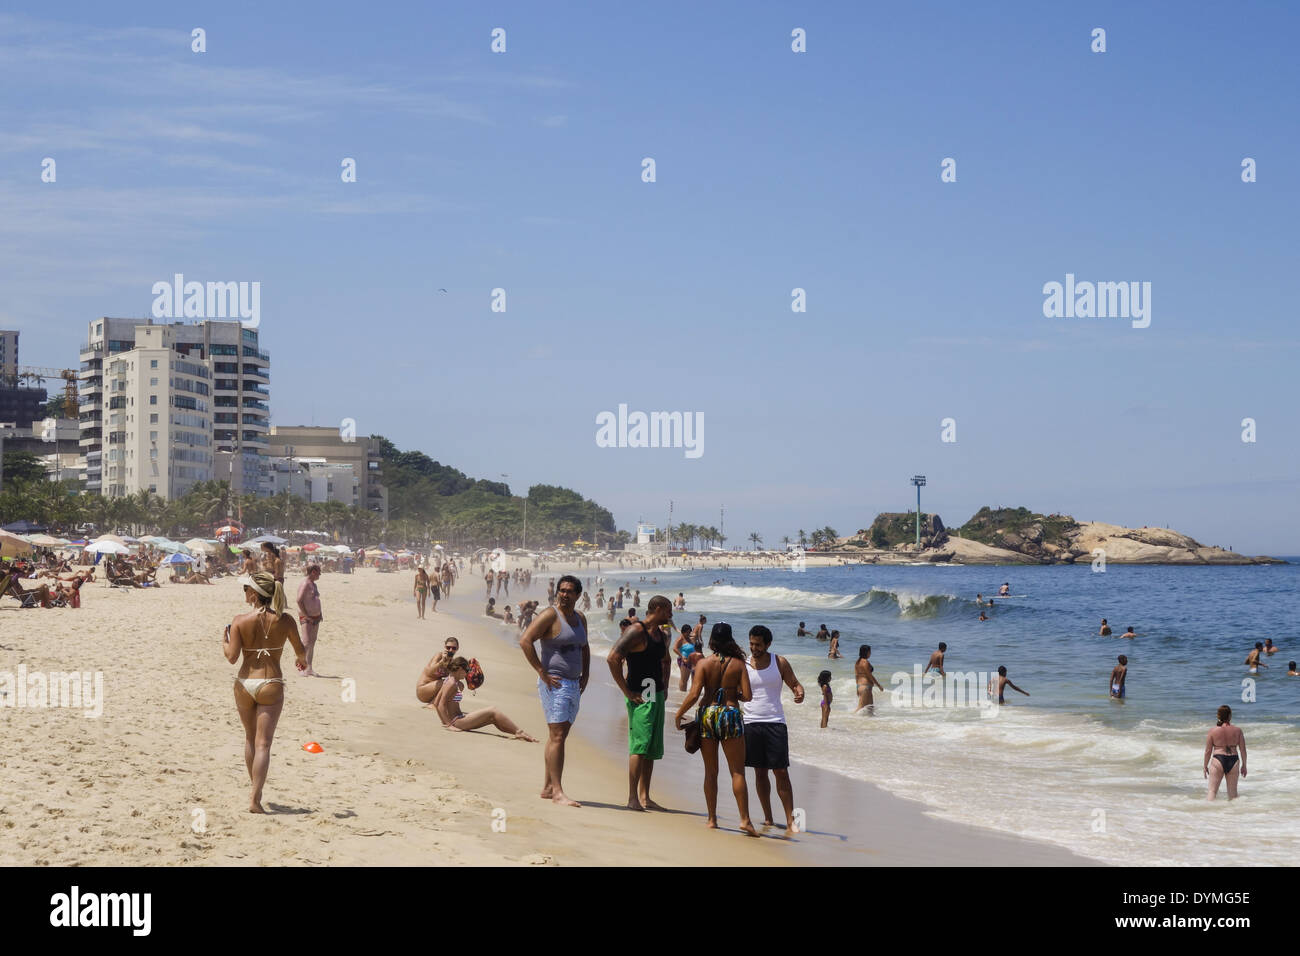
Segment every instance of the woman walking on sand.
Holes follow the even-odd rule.
[[[417,619],[424,619],[426,602],[429,589],[429,576],[424,567],[419,567],[416,572],[413,591],[417,606]]]
[[[283,585],[285,573],[283,559],[278,548],[268,541],[261,544],[261,548],[263,552],[263,570],[271,574],[275,581]]]
[[[744,653],[734,640],[730,626],[725,621],[713,624],[708,645],[714,656],[696,666],[693,685],[675,714],[675,726],[681,731],[683,715],[701,698],[711,701],[700,713],[701,751],[705,763],[704,786],[708,827],[717,829],[718,755],[720,746],[727,760],[734,794],[740,817],[740,829],[751,837],[759,836],[750,819],[745,771],[745,730],[739,703],[752,700],[752,691]]]
[[[252,612],[236,616],[224,632],[223,649],[227,660],[233,664],[243,655],[243,662],[234,683],[235,702],[245,731],[245,760],[252,787],[248,812],[266,813],[261,804],[262,792],[268,774],[271,746],[283,705],[285,683],[280,666],[280,656],[286,642],[293,646],[299,671],[306,668],[305,652],[293,616],[284,614],[285,597],[282,585],[267,571],[240,578],[246,602],[254,608]]]
[[[1207,735],[1203,759],[1203,774],[1208,780],[1208,800],[1216,800],[1221,782],[1227,781],[1228,800],[1237,798],[1238,777],[1245,779],[1247,773],[1247,753],[1243,732],[1231,723],[1232,710],[1228,705],[1218,707],[1216,725]]]

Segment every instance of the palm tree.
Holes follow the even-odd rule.
[[[806,533],[803,529],[799,529],[798,533],[798,538],[799,546],[802,548],[806,546],[808,542]]]
[[[754,546],[755,551],[758,545],[762,543],[762,537],[756,532],[751,532],[748,537],[748,539]]]
[[[783,546],[784,550],[789,550],[789,547],[793,540],[787,535],[782,537],[781,542]]]

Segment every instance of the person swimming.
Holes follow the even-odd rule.
[[[1276,654],[1280,649],[1274,645],[1271,638],[1265,638],[1263,652],[1268,655]]]
[[[1099,634],[1101,636],[1112,636],[1112,630],[1109,625],[1106,618],[1102,618]]]
[[[1127,631],[1120,635],[1121,638],[1127,638],[1131,639],[1136,638],[1136,634],[1132,626],[1128,626]]]
[[[1009,596],[1010,592],[1009,587],[1009,582],[1005,582],[999,589],[998,596],[1004,597]]]

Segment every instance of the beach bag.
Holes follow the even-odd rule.
[[[471,659],[469,669],[466,676],[466,683],[471,690],[476,690],[483,685],[485,678],[484,673],[477,659]]]
[[[683,725],[683,729],[685,736],[684,745],[686,753],[695,754],[700,750],[702,743],[702,731],[697,711],[697,717],[688,722]]]

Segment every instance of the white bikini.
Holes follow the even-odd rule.
[[[265,684],[274,683],[287,684],[283,678],[243,678],[235,677],[235,683],[242,685],[247,693],[256,700],[257,691]],[[265,655],[269,660],[272,650],[278,651],[283,649],[283,642],[278,648],[243,648],[245,653],[253,651],[255,657],[260,658]],[[264,619],[258,611],[258,618],[262,625],[263,635],[264,640],[269,640],[269,636]]]

